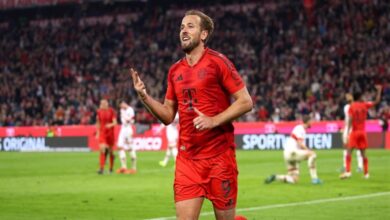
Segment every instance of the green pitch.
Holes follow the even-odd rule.
[[[166,152],[138,152],[139,165],[137,175],[120,175],[116,174],[99,176],[96,173],[98,161],[98,153],[12,153],[0,152],[0,219],[8,220],[17,219],[36,220],[49,219],[88,219],[92,220],[103,219],[149,219],[163,217],[171,217],[175,215],[172,190],[173,176],[173,167],[172,162],[165,168],[159,167],[158,163]],[[324,181],[324,185],[311,185],[306,162],[301,164],[301,182],[293,186],[275,182],[269,185],[262,184],[265,177],[273,173],[284,173],[285,169],[281,151],[237,151],[239,169],[239,197],[237,206],[238,214],[254,219],[390,219],[390,151],[380,150],[372,150],[368,151],[371,179],[364,180],[361,173],[354,173],[351,179],[340,181],[338,177],[341,164],[342,150],[318,151],[318,176]],[[211,203],[205,200],[201,219],[213,219]],[[353,172],[357,161],[353,157]],[[120,165],[118,159],[115,167]]]

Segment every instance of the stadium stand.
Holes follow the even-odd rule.
[[[239,4],[234,1],[224,4],[203,1],[201,5],[185,5],[179,2],[161,6],[154,2],[136,2],[112,3],[108,6],[97,3],[63,7],[57,6],[48,9],[36,8],[8,10],[0,17],[0,126],[11,126],[89,124],[94,123],[97,104],[101,97],[108,97],[115,103],[123,97],[131,97],[131,105],[136,107],[138,122],[148,123],[157,122],[144,109],[136,98],[126,69],[131,65],[141,72],[151,95],[163,99],[166,85],[165,77],[170,65],[183,56],[178,40],[179,26],[183,13],[190,8],[200,8],[215,18],[216,28],[210,47],[225,54],[231,59],[246,82],[255,103],[254,110],[239,120],[244,121],[282,121],[295,120],[298,114],[309,113],[319,120],[341,120],[345,93],[354,90],[364,91],[365,100],[374,99],[375,91],[374,84],[384,84],[384,92],[381,105],[369,112],[369,118],[382,118],[388,121],[390,116],[390,6],[386,1],[376,0],[322,1],[309,11],[300,1],[279,1],[247,1]]]

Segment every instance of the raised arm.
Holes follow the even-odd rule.
[[[100,121],[98,116],[96,116],[96,135],[94,136],[99,137],[100,129]]]
[[[375,88],[377,89],[377,93],[375,101],[372,103],[375,105],[379,104],[381,100],[382,86],[380,85],[376,85]]]
[[[148,110],[151,113],[163,123],[166,125],[170,124],[173,120],[174,120],[177,109],[177,104],[176,102],[171,100],[165,99],[164,103],[161,103],[153,98],[147,94],[145,85],[138,75],[137,71],[135,71],[131,67],[130,72],[133,82],[134,87],[140,99],[144,105]]]

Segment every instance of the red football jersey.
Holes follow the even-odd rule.
[[[186,58],[183,58],[179,61],[170,67],[168,78],[168,86],[166,95],[166,99],[174,101],[178,103],[178,107],[180,126],[179,143],[178,147],[180,155],[192,159],[201,159],[213,157],[223,152],[230,147],[234,147],[234,128],[231,122],[210,130],[198,131],[193,124],[193,119],[198,116],[194,110],[195,107],[207,116],[214,116],[222,112],[230,106],[230,101],[231,95],[246,86],[234,66],[225,56],[218,52],[206,48],[198,63],[193,66],[188,65]]]
[[[372,107],[374,103],[370,102],[353,102],[350,107],[348,113],[352,118],[352,131],[364,131],[365,129],[365,123],[367,116],[368,108]]]
[[[99,109],[97,112],[97,116],[99,120],[100,124],[100,133],[109,133],[114,132],[114,127],[108,128],[105,127],[107,124],[112,123],[115,118],[116,120],[116,114],[114,109],[113,108],[109,108],[107,109]]]

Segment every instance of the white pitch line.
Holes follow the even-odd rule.
[[[322,203],[331,202],[341,201],[352,200],[361,199],[375,197],[390,195],[390,192],[378,192],[380,193],[376,193],[361,195],[344,197],[338,198],[340,197],[334,198],[322,199],[303,202],[289,203],[281,204],[253,207],[236,209],[236,212],[246,212],[262,210],[277,208],[292,207],[292,206],[309,205]],[[176,216],[173,216],[169,217],[162,217],[158,218],[146,219],[147,220],[163,220],[176,219]],[[207,216],[214,215],[214,212],[205,212],[200,214],[200,216]]]

